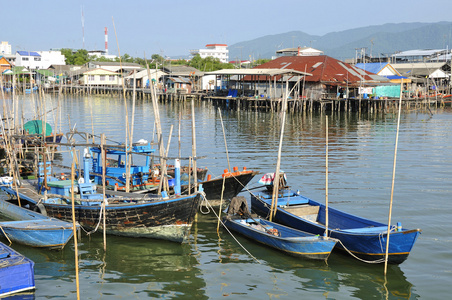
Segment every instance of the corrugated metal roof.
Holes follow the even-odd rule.
[[[175,65],[171,66],[166,66],[162,68],[164,72],[165,72],[173,76],[189,76],[193,74],[197,76],[202,76],[205,74],[204,73],[193,67],[182,65]]]
[[[420,56],[428,56],[432,55],[436,53],[445,51],[447,49],[420,49],[416,50],[413,50],[403,51],[392,55],[392,57],[401,57]]]
[[[144,78],[148,76],[148,72],[147,69],[146,69],[136,73],[135,76],[136,79],[140,79]],[[154,77],[160,73],[162,75],[166,75],[168,74],[160,70],[150,69],[149,72],[152,78],[154,75]],[[133,71],[132,73],[131,71],[130,75],[126,76],[127,79],[133,79],[134,77]]]
[[[289,74],[296,75],[306,75],[310,76],[312,74],[290,69],[282,69],[268,68],[262,69],[264,68],[255,68],[251,69],[226,69],[209,72],[206,72],[205,75],[241,75],[245,76],[249,75],[268,76],[273,76]]]
[[[327,82],[331,83],[340,82],[354,82],[367,81],[373,82],[383,77],[372,77],[373,74],[328,56],[322,55],[318,56],[284,56],[263,64],[253,69],[280,69],[290,64],[290,68],[296,71],[309,73],[313,75],[305,78],[306,82]]]
[[[123,62],[91,62],[91,63],[100,67],[105,66],[110,66],[127,67],[133,67],[142,68],[142,66],[141,65],[137,63]]]
[[[401,75],[408,76],[427,76],[431,74],[435,71],[439,69],[449,69],[450,71],[450,66],[445,62],[437,62],[433,63],[423,62],[421,63],[405,63],[391,64]]]

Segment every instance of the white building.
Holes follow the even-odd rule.
[[[289,48],[283,49],[276,51],[277,57],[284,56],[316,56],[323,55],[324,52],[320,50],[315,49],[311,47],[299,47],[295,48]]]
[[[7,55],[11,54],[11,45],[6,41],[2,41],[0,45],[0,54],[5,55],[5,54]]]
[[[111,85],[118,86],[122,85],[122,79],[118,76],[121,75],[117,73],[112,71],[99,68],[94,69],[90,70],[83,72],[83,78],[81,82],[81,83],[87,85]]]
[[[88,55],[94,57],[99,58],[103,57],[107,59],[113,59],[113,60],[117,58],[117,56],[115,55],[110,55],[109,56],[108,51],[102,50],[90,50],[89,52],[88,50]]]
[[[212,57],[217,58],[223,63],[227,63],[229,60],[229,51],[226,44],[206,44],[206,49],[202,49],[190,50],[191,55],[195,56],[195,55],[199,54],[201,58]]]
[[[15,62],[16,66],[20,66],[25,67],[31,70],[38,69],[48,69],[52,65],[65,65],[65,56],[61,54],[61,51],[30,51],[32,52],[24,51],[16,51],[16,60]]]

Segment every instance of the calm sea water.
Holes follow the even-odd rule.
[[[382,265],[367,265],[340,253],[333,252],[327,263],[301,260],[284,255],[237,236],[237,240],[258,260],[252,259],[224,229],[217,230],[217,221],[213,213],[199,214],[188,243],[182,245],[157,240],[125,238],[109,236],[105,253],[101,234],[83,235],[79,245],[80,262],[79,266],[81,299],[222,299],[226,297],[232,299],[352,299],[446,299],[450,297],[449,286],[452,281],[452,206],[452,110],[447,109],[432,110],[433,116],[416,110],[404,111],[401,120],[394,195],[393,223],[400,221],[405,228],[421,228],[422,233],[407,261],[398,266],[390,265],[385,279]],[[341,112],[329,115],[329,200],[336,208],[387,223],[390,200],[397,118],[394,114],[363,114]],[[287,173],[289,184],[307,196],[319,201],[325,200],[325,115],[306,113],[287,116],[282,153],[281,169]],[[221,110],[231,166],[259,170],[263,174],[275,170],[279,140],[280,117],[276,114],[258,112]],[[125,138],[125,116],[126,106],[131,122],[132,104],[116,98],[68,96],[60,99],[62,110],[57,117],[64,121],[58,126],[64,133],[74,126],[77,130],[106,134],[107,138],[123,142]],[[63,251],[57,252],[32,249],[17,245],[12,246],[35,262],[36,292],[29,298],[44,299],[76,299],[74,246],[72,241]],[[208,167],[214,176],[219,176],[228,165],[219,111],[208,102],[195,103],[197,155],[206,157],[198,161],[198,166]],[[176,157],[178,150],[179,114],[181,118],[182,157],[191,156],[191,105],[187,102],[180,104],[162,104],[160,109],[164,138],[167,142],[171,125],[174,125],[170,154]],[[134,121],[134,140],[145,139],[152,140],[154,116],[151,101],[137,100]],[[29,96],[19,102],[26,118],[31,118],[34,109]],[[46,97],[46,111],[56,107],[57,97]],[[56,110],[49,114],[48,122],[55,125]],[[70,165],[67,153],[58,158]],[[256,187],[259,176],[250,183],[249,187]]]

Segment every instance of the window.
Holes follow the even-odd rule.
[[[94,81],[94,75],[89,75],[89,81]]]
[[[36,57],[35,56],[34,61],[41,61],[41,58],[40,57]]]
[[[100,81],[105,81],[106,80],[106,76],[104,75],[100,75]]]
[[[114,81],[115,80],[115,76],[114,75],[110,75],[109,78],[110,81]]]
[[[28,57],[24,57],[23,56],[22,61],[27,61],[30,59]]]

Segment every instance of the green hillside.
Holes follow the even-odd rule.
[[[452,22],[441,22],[437,23],[411,23],[387,24],[376,26],[372,26],[331,33],[321,36],[311,35],[301,31],[295,31],[274,35],[270,35],[234,44],[229,46],[229,60],[246,59],[272,58],[277,50],[299,46],[303,47],[308,46],[321,50],[327,55],[342,60],[355,57],[356,49],[365,48],[366,54],[375,57],[385,57],[400,51],[416,49],[442,49],[451,48],[452,36]]]

